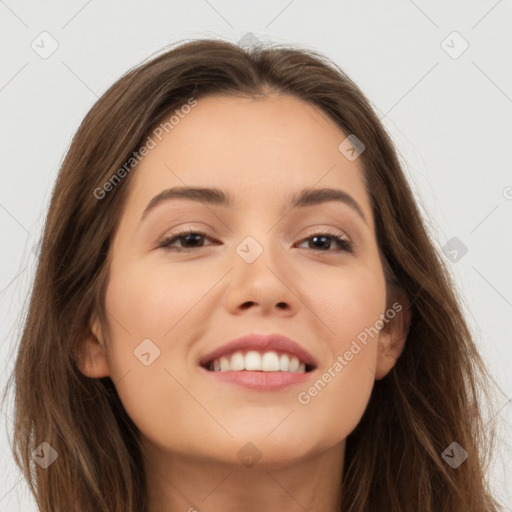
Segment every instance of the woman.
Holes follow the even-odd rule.
[[[287,48],[245,50],[224,41],[201,40],[180,45],[129,72],[108,90],[87,115],[74,138],[59,174],[50,207],[30,307],[13,376],[16,396],[14,454],[31,487],[41,511],[215,511],[248,510],[378,512],[498,511],[498,506],[487,488],[484,469],[488,445],[477,392],[486,389],[487,375],[462,314],[449,274],[429,237],[388,135],[360,90],[340,69],[316,52]]]

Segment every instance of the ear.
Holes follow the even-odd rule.
[[[90,325],[89,331],[80,344],[78,358],[78,366],[80,370],[85,376],[93,378],[102,378],[110,375],[110,372],[107,357],[105,340],[103,336],[101,326],[97,317],[94,317]]]
[[[409,329],[410,321],[409,301],[404,293],[399,293],[398,298],[390,309],[396,313],[393,318],[389,318],[389,314],[386,315],[387,320],[384,325],[379,334],[377,361],[375,375],[375,379],[379,380],[386,376],[396,363],[404,348]]]

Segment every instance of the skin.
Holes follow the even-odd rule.
[[[111,376],[124,406],[141,433],[151,512],[169,510],[230,511],[337,511],[346,438],[358,423],[368,403],[374,382],[389,373],[403,349],[405,302],[401,313],[387,323],[308,404],[299,403],[297,393],[308,389],[347,350],[362,331],[376,323],[390,306],[385,301],[386,286],[375,234],[370,199],[365,190],[360,160],[349,161],[337,148],[346,136],[321,110],[289,95],[256,99],[213,96],[198,99],[198,103],[136,167],[124,211],[110,251],[110,275],[105,299],[113,336],[107,340],[97,319],[91,321],[91,333],[84,341],[85,355],[81,370],[90,377]],[[313,354],[319,367],[305,383],[277,391],[255,391],[205,377],[198,369],[198,358],[236,337],[250,332],[286,334]],[[221,188],[236,199],[232,208],[180,199],[161,203],[141,221],[141,215],[149,201],[164,189],[183,185]],[[336,201],[287,211],[288,196],[304,188],[336,187],[350,194],[362,208],[367,224],[350,206]],[[198,241],[175,240],[173,247],[193,247],[189,252],[173,252],[157,246],[159,238],[177,233],[183,227],[207,233]],[[356,248],[353,254],[339,250],[334,240],[314,245],[311,236],[324,233],[326,228],[352,240]],[[148,337],[160,349],[160,355],[147,367],[133,355],[138,345]],[[235,250],[250,235],[262,246],[263,253],[250,265]],[[253,443],[262,457],[250,468],[236,454],[253,453],[246,443]]]

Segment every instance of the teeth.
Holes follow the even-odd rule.
[[[276,372],[280,371],[284,372],[305,373],[305,363],[301,362],[296,356],[291,356],[287,354],[279,354],[275,351],[266,351],[262,353],[255,351],[249,351],[244,355],[241,351],[237,351],[230,356],[223,356],[218,359],[214,360],[210,366],[210,370],[217,371],[253,371]]]
[[[230,365],[232,370],[240,371],[245,369],[245,359],[242,353],[241,352],[237,352],[232,355],[231,359],[231,363]]]
[[[254,351],[250,351],[246,354],[245,359],[245,369],[251,371],[258,370],[262,370],[262,360],[261,356],[258,352]]]
[[[279,357],[276,352],[265,352],[261,359],[261,370],[266,371],[274,372],[279,371]]]
[[[230,361],[225,357],[221,357],[220,360],[220,370],[223,371],[229,371],[230,369]]]
[[[288,371],[292,372],[296,372],[298,369],[300,365],[300,362],[297,357],[292,357],[290,360],[289,366],[289,370]]]

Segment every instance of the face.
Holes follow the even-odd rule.
[[[246,452],[260,458],[260,464],[287,464],[338,446],[360,421],[376,378],[386,375],[400,353],[393,348],[386,297],[386,286],[377,245],[369,196],[365,190],[360,159],[351,160],[337,148],[347,136],[319,109],[291,96],[276,96],[259,99],[213,96],[199,99],[196,106],[159,140],[134,169],[128,197],[111,248],[106,303],[112,337],[106,340],[97,321],[92,324],[95,336],[88,341],[90,359],[83,371],[91,377],[110,376],[130,417],[141,431],[145,443],[167,453],[240,464]],[[208,354],[236,338],[249,334],[278,334],[289,338],[312,356],[305,373],[299,372],[235,371],[226,380],[227,371],[210,371],[201,365]],[[229,205],[209,200],[211,196],[175,197],[151,202],[157,195],[175,187],[218,189],[231,199]],[[305,201],[291,208],[293,198],[325,188],[343,192],[337,199]],[[283,361],[282,355],[294,356],[295,346],[257,350],[268,361]],[[242,361],[249,365],[246,351],[242,346]]]

